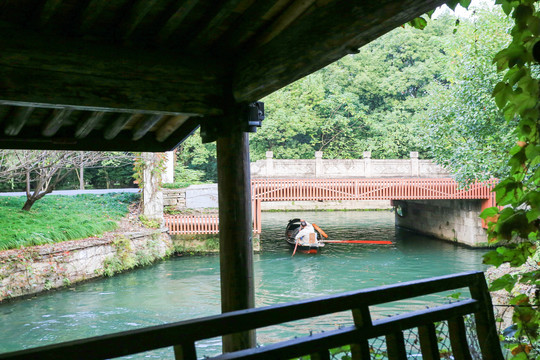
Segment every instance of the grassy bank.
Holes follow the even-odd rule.
[[[27,212],[21,209],[27,197],[0,197],[0,228],[3,232],[0,236],[0,251],[14,248],[73,240],[99,235],[107,231],[114,230],[117,226],[117,221],[127,214],[129,205],[139,199],[139,194],[127,193],[114,193],[101,195],[53,196],[47,196],[35,203],[31,211]]]

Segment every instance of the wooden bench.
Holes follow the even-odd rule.
[[[474,316],[475,328],[482,359],[503,359],[494,320],[490,297],[482,271],[463,273],[362,290],[295,302],[232,312],[219,315],[68,342],[15,352],[0,354],[0,359],[97,359],[117,357],[165,347],[174,347],[176,359],[197,359],[195,341],[247,331],[292,321],[345,311],[352,311],[353,325],[281,342],[224,354],[211,358],[216,360],[237,359],[291,359],[310,354],[311,359],[330,359],[329,349],[349,345],[352,359],[370,359],[370,339],[384,337],[386,344],[386,358],[391,359],[407,359],[404,331],[412,329],[417,332],[423,360],[440,359],[439,336],[436,332],[436,323],[447,322],[451,356],[456,360],[472,358],[467,338],[464,316]],[[471,297],[452,303],[446,303],[434,307],[373,320],[369,306],[387,303],[420,296],[464,288],[469,290]]]

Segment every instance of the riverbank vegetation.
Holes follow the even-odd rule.
[[[47,196],[35,204],[31,211],[22,211],[21,208],[27,197],[0,197],[0,228],[2,228],[2,235],[0,239],[0,250],[4,250],[43,244],[47,244],[96,236],[108,231],[114,230],[117,226],[117,221],[127,214],[129,210],[129,206],[139,200],[139,194],[129,193],[115,193],[102,195],[52,196]]]

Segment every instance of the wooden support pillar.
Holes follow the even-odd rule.
[[[220,267],[222,312],[226,312],[254,307],[253,253],[252,238],[252,225],[249,150],[249,134],[240,130],[236,130],[220,136],[217,141],[218,187],[220,242]],[[256,346],[255,331],[246,332],[223,336],[223,352],[230,352]]]

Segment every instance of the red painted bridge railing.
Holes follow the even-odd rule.
[[[466,188],[460,188],[458,183],[451,178],[433,179],[420,178],[400,179],[386,179],[252,179],[251,191],[253,206],[253,227],[255,233],[261,233],[261,208],[260,203],[264,201],[314,201],[367,200],[411,200],[470,199],[483,199],[482,208],[495,206],[494,194],[491,190],[498,180],[493,179],[488,181],[475,183]],[[216,215],[187,216],[176,215],[166,217],[164,221],[172,234],[218,233],[218,219]]]
[[[490,199],[493,181],[481,182],[476,183],[465,189],[460,189],[457,183],[452,179],[429,179],[418,178],[414,179],[252,179],[252,199],[263,201],[288,201],[333,200],[409,200],[432,199]]]

